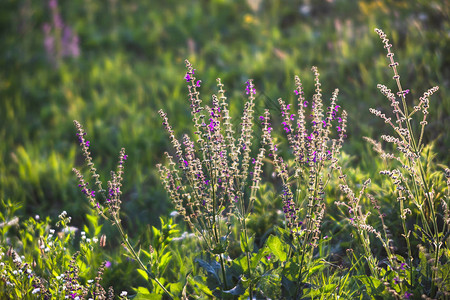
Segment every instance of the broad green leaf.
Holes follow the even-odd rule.
[[[278,257],[281,261],[285,261],[287,259],[287,255],[284,248],[282,243],[278,237],[276,236],[272,235],[268,238],[267,243],[267,245],[273,254]]]
[[[147,272],[141,269],[137,269],[137,271],[144,279],[148,281],[149,280]]]

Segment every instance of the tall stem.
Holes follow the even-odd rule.
[[[170,299],[174,299],[172,295],[170,293],[158,279],[148,270],[142,262],[127,238],[121,225],[120,220],[116,217],[118,216],[113,216],[114,222],[114,223],[118,229],[122,239],[126,247],[129,252],[138,263],[142,270],[143,269],[148,275],[148,276],[158,284],[164,292]]]
[[[250,255],[251,255],[249,251],[246,251],[247,262],[248,266],[248,274],[250,283],[249,286],[249,292],[250,300],[253,300],[253,286],[251,282],[252,282],[251,264]],[[248,234],[247,230],[245,218],[246,218],[245,212],[243,215],[243,220],[242,218],[244,233],[245,237],[247,246],[248,248],[249,242]]]

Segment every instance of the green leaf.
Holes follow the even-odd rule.
[[[201,259],[197,258],[196,257],[195,262],[199,263],[200,267],[201,267],[206,270],[205,271],[214,276],[218,283],[220,283],[220,279],[219,275],[218,270],[219,267],[217,261],[215,267],[211,264]]]
[[[147,272],[141,269],[137,269],[137,272],[147,281],[149,280]]]
[[[321,265],[318,265],[314,266],[308,270],[308,276],[311,276],[318,272],[319,270],[323,268],[323,265],[319,264]]]
[[[237,296],[242,295],[245,293],[245,289],[239,282],[235,287],[229,290],[224,291],[224,293],[225,293]]]
[[[240,246],[243,253],[252,252],[253,252],[254,246],[254,236],[248,238],[248,242],[244,231],[241,231],[240,238]]]
[[[257,265],[261,262],[262,257],[263,257],[268,254],[269,254],[269,249],[266,247],[260,249],[259,250],[256,255],[253,255],[251,259],[251,268],[254,269],[258,266]]]
[[[171,253],[169,252],[166,253],[161,257],[159,265],[162,270],[165,269],[165,268],[170,261],[172,257]]]
[[[212,292],[204,282],[204,278],[200,276],[195,276],[194,279],[190,280],[191,284],[195,286],[200,289],[203,293],[211,297],[213,296],[213,294]]]
[[[338,284],[327,284],[325,285],[320,288],[320,292],[323,293],[328,293],[332,292],[336,289],[337,285]]]
[[[277,236],[272,235],[268,237],[267,244],[267,245],[273,254],[278,257],[281,261],[286,261],[287,257],[287,255],[284,248],[285,248],[280,240]]]

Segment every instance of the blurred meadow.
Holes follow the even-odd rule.
[[[54,219],[65,209],[73,219],[72,226],[84,225],[90,207],[77,186],[78,182],[71,170],[84,164],[73,126],[73,119],[79,120],[87,131],[93,158],[102,178],[109,178],[108,170],[115,169],[120,148],[125,147],[129,156],[125,166],[123,186],[123,221],[131,237],[147,235],[148,225],[159,225],[159,216],[167,216],[174,209],[161,184],[155,164],[163,162],[163,153],[170,150],[170,144],[158,114],[159,108],[166,111],[177,136],[193,130],[187,93],[185,59],[194,64],[196,77],[202,81],[201,91],[203,100],[207,102],[216,90],[216,78],[220,77],[227,91],[231,111],[242,111],[246,80],[252,78],[257,89],[255,111],[258,116],[268,107],[275,116],[279,111],[277,101],[279,97],[290,103],[294,102],[294,75],[299,75],[303,82],[307,99],[313,94],[314,78],[310,67],[317,66],[320,72],[324,98],[328,99],[335,88],[340,88],[339,102],[349,112],[347,138],[343,148],[345,167],[351,170],[347,175],[356,182],[368,177],[377,178],[380,162],[373,158],[372,146],[363,140],[363,136],[373,137],[382,133],[384,122],[370,115],[369,108],[388,109],[390,104],[377,89],[377,83],[387,84],[390,89],[395,87],[379,37],[372,30],[380,27],[389,35],[395,51],[403,84],[411,91],[406,100],[415,102],[429,87],[439,85],[441,89],[431,98],[426,140],[433,144],[439,162],[450,164],[450,100],[449,96],[450,70],[450,43],[449,2],[444,0],[274,1],[257,0],[131,1],[57,1],[1,0],[0,8],[0,200],[22,204],[18,214],[20,219],[37,215]],[[252,220],[255,231],[266,232],[264,225],[281,207],[279,199],[265,208]],[[330,218],[338,218],[339,213],[330,208]],[[272,179],[269,169],[264,178]],[[338,195],[339,191],[330,191],[330,195]]]

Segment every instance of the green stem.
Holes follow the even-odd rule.
[[[215,192],[214,185],[212,185],[212,189],[213,207],[213,232],[216,244],[218,245],[220,243],[218,229],[217,230],[216,217],[216,197]],[[225,290],[228,290],[228,286],[226,276],[225,267],[222,254],[219,254],[219,258],[221,266]],[[212,181],[213,182],[215,182],[215,177],[214,179],[211,175]]]
[[[247,260],[248,268],[248,274],[250,283],[249,286],[249,295],[251,300],[253,299],[253,286],[251,282],[252,282],[251,264],[250,257],[250,252],[248,251],[246,251]],[[245,213],[242,220],[243,222],[244,233],[247,245],[248,248],[249,246],[249,241],[246,224],[245,217]]]
[[[138,263],[143,270],[148,274],[148,276],[158,284],[164,292],[170,299],[174,299],[172,295],[170,293],[158,279],[148,270],[142,262],[127,238],[122,227],[119,219],[115,216],[113,216],[114,222],[120,233],[122,239],[126,247],[129,252]]]
[[[412,268],[412,262],[411,257],[412,259],[411,247],[409,238],[409,234],[406,227],[405,220],[403,217],[403,209],[404,203],[403,205],[404,200],[401,200],[400,203],[400,207],[402,218],[401,216],[402,221],[402,225],[405,236],[405,239],[407,243],[408,253],[408,262],[410,270],[410,283],[411,285],[414,284],[414,278]]]

